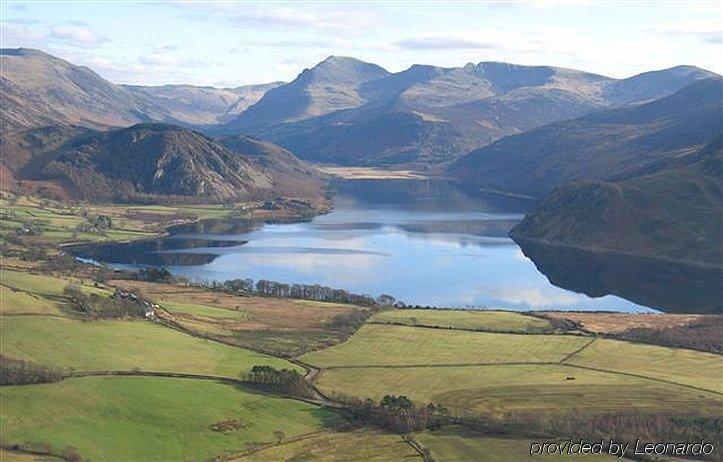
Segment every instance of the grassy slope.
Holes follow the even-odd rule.
[[[21,291],[11,289],[4,286],[0,286],[0,313],[4,315],[26,313],[41,314],[49,314],[60,315],[61,311],[57,303],[42,297],[35,296]]]
[[[237,377],[239,373],[255,364],[268,364],[276,367],[297,368],[287,361],[197,338],[145,321],[100,321],[84,322],[67,319],[38,316],[24,316],[4,319],[0,328],[3,353],[17,359],[31,360],[41,364],[85,370],[127,370],[138,368],[143,370],[218,375]]]
[[[717,395],[650,380],[616,374],[579,369],[561,365],[494,365],[496,366],[387,368],[338,369],[324,370],[317,378],[316,383],[322,391],[331,394],[378,399],[387,394],[403,394],[419,404],[431,402],[441,403],[452,409],[499,415],[505,412],[530,411],[537,413],[553,413],[582,410],[587,413],[597,413],[613,411],[628,412],[642,411],[651,412],[688,412],[723,413],[723,397]]]
[[[312,461],[319,462],[346,461],[373,461],[384,462],[406,460],[421,460],[420,455],[397,435],[381,433],[365,430],[340,433],[324,433],[300,440],[287,443],[254,453],[236,460],[240,462]]]
[[[374,322],[426,326],[499,332],[531,332],[542,333],[551,332],[553,328],[550,322],[546,320],[518,313],[503,311],[490,311],[476,310],[472,311],[456,310],[397,309],[385,311],[374,316],[370,321]]]
[[[446,461],[473,460],[489,462],[506,462],[510,461],[527,462],[535,460],[552,462],[581,461],[579,462],[592,461],[620,460],[612,456],[570,455],[537,455],[531,456],[529,452],[532,441],[486,437],[481,437],[460,427],[450,427],[432,431],[428,431],[416,436],[415,439],[429,448],[432,456],[435,460]]]
[[[461,364],[515,362],[555,362],[584,345],[590,340],[583,337],[552,335],[519,335],[432,329],[398,326],[371,325],[364,325],[350,340],[338,346],[304,355],[301,359],[318,367],[377,365],[392,366],[396,365]]]
[[[570,359],[570,363],[602,369],[638,374],[698,387],[723,393],[723,357],[715,354],[683,349],[633,343],[604,339],[598,339],[579,354]]]
[[[75,446],[82,456],[95,460],[206,460],[227,451],[236,452],[247,450],[247,443],[268,443],[274,441],[273,431],[280,430],[289,436],[317,431],[338,419],[335,415],[310,404],[276,397],[224,384],[208,381],[183,379],[95,377],[68,380],[55,384],[0,388],[3,406],[2,421],[2,438],[9,442],[42,441],[50,443],[57,451],[69,446]],[[211,425],[225,419],[238,419],[244,423],[244,428],[226,433],[214,432]]]

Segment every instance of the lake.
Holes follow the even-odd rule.
[[[596,310],[639,312],[651,310],[628,300],[610,295],[594,298],[555,286],[536,267],[506,234],[533,204],[525,200],[492,195],[470,197],[442,180],[348,180],[336,182],[335,210],[307,221],[278,224],[220,223],[202,223],[175,229],[170,236],[136,248],[126,247],[113,253],[114,257],[94,256],[99,261],[110,261],[117,267],[147,266],[130,257],[133,253],[164,258],[164,262],[173,274],[196,280],[223,280],[241,278],[266,279],[289,283],[319,284],[370,295],[389,294],[412,305],[474,308]]]

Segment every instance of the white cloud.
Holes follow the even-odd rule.
[[[702,42],[713,44],[719,44],[723,43],[723,25],[720,20],[700,20],[698,21],[684,21],[672,23],[661,23],[653,25],[647,29],[647,33],[662,35],[678,37],[684,36],[696,38]]]
[[[398,47],[407,49],[428,50],[451,49],[485,49],[498,48],[498,45],[484,42],[472,39],[444,36],[428,36],[430,37],[413,38],[409,38],[398,41],[395,43]]]
[[[105,37],[96,33],[78,23],[64,23],[53,26],[51,30],[51,36],[54,38],[71,42],[82,45],[89,46],[98,45],[109,40]]]

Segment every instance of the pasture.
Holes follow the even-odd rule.
[[[312,352],[303,356],[301,360],[322,368],[345,366],[391,366],[475,364],[529,362],[543,363],[559,361],[583,346],[591,340],[587,337],[555,335],[530,335],[487,333],[386,325],[368,324],[363,326],[345,343],[323,350]]]
[[[515,312],[505,311],[471,310],[395,309],[379,313],[371,318],[369,322],[378,323],[401,324],[411,326],[422,326],[495,332],[530,333],[551,333],[554,329],[552,324],[547,320]]]
[[[316,377],[316,384],[325,393],[334,396],[380,399],[387,394],[406,395],[420,406],[431,402],[440,403],[455,411],[465,410],[497,417],[509,412],[533,412],[537,414],[552,414],[581,411],[589,414],[611,412],[686,412],[716,414],[723,412],[723,396],[646,379],[583,369],[562,365],[491,365],[486,366],[442,367],[399,367],[343,368],[324,370]]]
[[[635,374],[678,383],[723,393],[723,356],[717,354],[701,352],[679,348],[674,348],[605,339],[599,339],[569,360],[569,364],[584,366],[619,372]]]
[[[303,402],[277,397],[241,387],[204,380],[139,377],[87,377],[67,380],[53,384],[1,387],[0,394],[4,409],[0,418],[3,441],[7,443],[43,442],[51,446],[53,453],[60,454],[68,447],[75,447],[83,459],[116,461],[127,460],[207,460],[220,455],[239,453],[256,445],[276,442],[275,432],[282,432],[285,438],[318,431],[343,422],[336,414]],[[218,429],[225,422],[231,424]]]
[[[2,338],[3,354],[13,358],[33,361],[39,364],[78,370],[127,370],[138,369],[152,371],[177,372],[238,377],[239,373],[257,364],[268,365],[278,368],[299,369],[292,364],[284,360],[198,338],[146,321],[85,321],[43,316],[16,316],[3,319],[0,325],[0,334]]]

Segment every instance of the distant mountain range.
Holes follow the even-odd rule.
[[[2,132],[56,125],[73,125],[102,129],[127,126],[137,123],[154,121],[192,126],[223,123],[234,117],[261,98],[266,90],[279,84],[254,85],[224,89],[178,85],[151,87],[117,85],[107,81],[88,68],[74,65],[36,49],[0,49],[2,64],[0,75],[0,113],[3,125]]]
[[[682,158],[693,153],[720,135],[723,125],[723,81],[719,76],[692,83],[675,93],[654,101],[637,105],[598,111],[580,118],[549,124],[515,136],[510,136],[467,154],[450,167],[449,172],[469,188],[498,191],[540,198],[544,197],[556,187],[577,180],[601,180],[614,181],[667,170]]]
[[[472,150],[504,137],[557,121],[571,119],[604,108],[639,103],[664,97],[697,80],[716,75],[688,65],[619,80],[575,70],[543,66],[523,66],[494,62],[470,64],[460,68],[445,68],[417,65],[399,73],[392,74],[375,65],[344,57],[331,57],[311,69],[306,69],[292,82],[273,89],[235,120],[212,130],[213,133],[250,133],[288,148],[305,160],[350,165],[392,165],[407,164],[423,168],[453,160]]]
[[[619,80],[580,71],[546,66],[523,66],[490,61],[453,68],[415,65],[400,73],[390,73],[381,67],[352,58],[331,56],[290,82],[222,89],[182,85],[155,87],[122,86],[107,82],[88,68],[76,66],[38,50],[22,49],[1,49],[0,96],[3,131],[58,125],[74,125],[102,129],[149,122],[160,122],[186,126],[216,137],[252,135],[287,148],[304,160],[349,165],[387,166],[404,164],[423,169],[456,160],[468,152],[487,145],[499,139],[557,121],[572,119],[602,109],[645,102],[665,97],[695,81],[717,75],[688,65]]]

